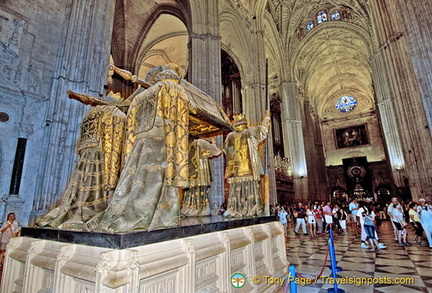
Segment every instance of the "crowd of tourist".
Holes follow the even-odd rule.
[[[428,245],[432,248],[432,206],[429,206],[425,199],[421,199],[417,202],[408,202],[400,201],[398,197],[393,197],[390,202],[383,202],[365,201],[354,199],[350,201],[341,202],[319,201],[271,205],[270,210],[271,214],[278,216],[286,232],[288,228],[288,223],[294,223],[294,233],[299,236],[300,230],[304,236],[317,237],[326,233],[331,229],[336,233],[347,234],[347,224],[352,227],[351,231],[357,236],[360,236],[362,248],[369,249],[373,252],[379,252],[387,247],[382,243],[380,243],[378,234],[382,221],[390,221],[394,231],[395,241],[400,246],[411,246],[412,244],[425,245],[424,238],[426,237]],[[410,224],[415,232],[410,243],[407,229]]]

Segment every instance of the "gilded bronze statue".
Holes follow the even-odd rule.
[[[128,100],[131,102],[127,115],[125,153],[126,161],[111,201],[100,222],[92,222],[92,227],[97,230],[119,231],[142,230],[149,230],[159,228],[175,227],[179,224],[180,211],[179,188],[188,187],[188,150],[189,98],[184,89],[178,84],[183,76],[182,70],[177,64],[171,63],[163,66],[159,66],[148,73],[145,82],[152,84],[147,90],[143,87],[137,89]]]
[[[126,115],[118,108],[126,105],[119,94],[113,94],[109,88],[109,94],[103,98],[93,97],[68,90],[68,97],[92,106],[83,119],[81,126],[80,134],[76,149],[79,156],[77,163],[66,189],[61,197],[58,205],[41,218],[36,220],[35,225],[39,227],[53,227],[63,229],[82,230],[87,228],[88,223],[97,219],[107,207],[107,203],[117,183],[122,165],[122,153]]]
[[[248,120],[242,115],[234,115],[234,132],[229,133],[224,143],[224,151],[227,163],[225,176],[229,184],[228,206],[224,216],[229,217],[256,216],[262,216],[264,213],[264,206],[260,190],[260,177],[263,173],[263,170],[258,149],[258,144],[266,139],[270,125],[270,112],[266,111],[265,117],[260,125],[248,127]]]
[[[221,151],[214,142],[211,142],[205,139],[195,139],[190,143],[189,150],[189,187],[185,190],[181,210],[181,214],[185,216],[207,216],[211,215],[210,202],[209,203],[208,190],[212,181],[210,159],[220,155]]]

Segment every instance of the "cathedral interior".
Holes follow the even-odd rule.
[[[175,62],[184,74],[181,84],[203,98],[201,117],[189,113],[191,138],[204,138],[217,144],[217,154],[232,130],[223,123],[216,127],[207,119],[210,105],[231,123],[242,113],[252,127],[267,119],[271,121],[270,131],[257,152],[262,165],[260,184],[267,215],[270,205],[312,201],[346,202],[353,198],[385,202],[396,196],[406,201],[432,200],[432,49],[432,6],[429,1],[413,0],[66,0],[0,0],[0,220],[12,212],[29,237],[16,237],[7,248],[2,284],[7,292],[139,292],[177,292],[232,292],[232,273],[247,271],[248,277],[272,274],[276,277],[286,276],[288,264],[294,264],[305,276],[314,278],[324,259],[323,273],[327,276],[325,247],[327,242],[324,238],[298,237],[291,222],[287,231],[272,217],[248,218],[215,231],[218,225],[210,224],[187,239],[168,239],[172,234],[155,231],[164,240],[145,243],[148,231],[139,231],[135,236],[105,233],[100,237],[91,231],[76,232],[32,228],[34,223],[59,203],[77,163],[80,128],[91,107],[68,97],[68,91],[103,99],[109,90],[125,102],[136,90],[152,69]],[[416,283],[410,287],[401,285],[349,287],[347,292],[431,292],[430,263],[432,256],[430,248],[419,243],[407,246],[395,243],[390,221],[380,227],[381,241],[389,247],[383,254],[362,250],[360,239],[350,225],[348,235],[336,235],[336,243],[339,263],[345,270],[340,276],[390,277],[412,276]],[[228,199],[229,191],[224,173],[227,168],[225,154],[211,160],[212,181],[208,199],[213,216]],[[271,284],[253,287],[249,282],[241,292],[277,292]],[[303,287],[301,292],[327,292],[327,285]],[[68,247],[61,241],[44,241],[59,236],[68,237]],[[129,239],[126,247],[111,244],[124,237]],[[171,230],[190,232],[195,228],[186,225]],[[123,71],[112,72],[112,64]],[[35,229],[39,234],[31,240]]]
[[[431,7],[425,1],[355,0],[166,0],[156,1],[128,0],[105,1],[95,0],[86,1],[68,0],[48,4],[41,0],[2,0],[0,4],[0,130],[0,214],[4,219],[8,212],[15,211],[21,224],[28,225],[55,205],[68,181],[76,160],[75,148],[81,121],[89,107],[67,98],[68,89],[95,96],[104,96],[108,83],[108,65],[113,64],[142,78],[154,67],[172,62],[179,64],[185,71],[185,79],[218,102],[231,120],[235,113],[243,113],[251,125],[259,123],[268,108],[272,114],[272,126],[268,139],[261,149],[261,156],[268,181],[268,203],[273,204],[318,199],[340,200],[356,197],[387,201],[394,195],[406,199],[431,198],[432,182],[432,142],[430,125],[432,121],[432,53],[430,43],[432,34]],[[213,180],[210,199],[214,213],[227,198],[223,173],[225,161],[222,156],[213,160]],[[136,89],[137,85],[114,75],[111,87],[125,99]],[[214,135],[220,146],[227,132]]]

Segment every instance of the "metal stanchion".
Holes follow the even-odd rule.
[[[285,284],[284,293],[287,293],[289,287],[289,292],[292,293],[297,293],[297,285],[295,281],[296,277],[296,270],[294,265],[290,265],[289,268],[289,274]]]
[[[296,274],[296,270],[294,265],[290,265],[289,269],[290,273],[291,274],[289,275],[294,277],[294,280],[291,280],[290,283],[290,293],[297,293],[297,284],[295,282]]]
[[[334,287],[328,289],[328,292],[337,293],[344,293],[345,291],[341,289],[338,288],[338,285],[336,281],[337,277],[337,271],[341,271],[342,269],[336,266],[336,256],[333,241],[333,231],[331,228],[329,231],[329,237],[328,242],[330,254],[331,267],[332,275],[334,282]]]

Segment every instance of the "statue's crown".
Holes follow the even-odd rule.
[[[243,114],[235,114],[233,115],[234,123],[235,124],[247,124],[247,120]]]
[[[234,114],[233,117],[234,121],[238,121],[245,118],[243,114]]]

